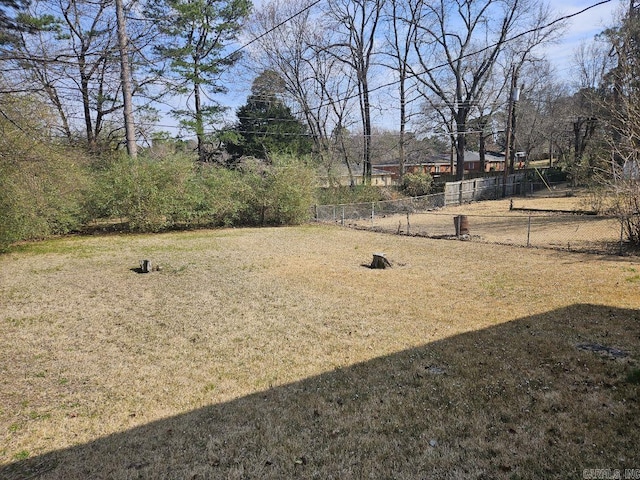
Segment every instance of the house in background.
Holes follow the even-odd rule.
[[[455,157],[453,159],[454,164],[452,169],[451,153],[441,153],[439,154],[431,154],[421,159],[411,159],[405,163],[405,171],[409,173],[429,173],[435,178],[442,176],[450,176],[456,174]],[[377,163],[372,164],[372,174],[371,185],[376,186],[390,186],[398,184],[399,174],[399,163],[397,162]],[[330,171],[322,171],[320,175],[323,185],[328,186],[338,184],[344,186],[351,185],[351,180],[345,163],[337,166],[333,166]],[[484,173],[504,171],[504,154],[486,152]],[[478,174],[482,173],[480,166],[480,156],[478,152],[465,152],[465,174]],[[353,180],[355,185],[363,184],[362,165],[353,165]]]
[[[432,154],[418,161],[414,160],[410,161],[405,164],[405,171],[411,173],[429,173],[435,178],[444,175],[455,175],[456,171],[456,159],[449,153],[441,153],[439,154]],[[466,151],[465,154],[465,174],[474,173],[485,173],[503,171],[505,162],[503,153],[486,152],[485,161],[484,170],[481,169],[480,154],[477,152]],[[395,163],[376,164],[373,168],[390,172],[395,183],[399,175],[399,165],[396,161]]]
[[[321,185],[326,187],[334,185],[347,186],[354,185],[360,185],[364,184],[363,177],[362,165],[354,165],[352,168],[353,178],[349,175],[349,171],[346,165],[343,163],[339,165],[332,166],[330,170],[322,169],[319,174]],[[371,185],[375,186],[386,187],[394,185],[395,183],[392,172],[378,168],[378,166],[372,166]]]

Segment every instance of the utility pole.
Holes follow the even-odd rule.
[[[519,98],[521,90],[516,86],[518,74],[517,70],[514,75],[512,94],[511,122],[511,132],[510,146],[509,173],[513,174],[515,171],[515,160],[516,148],[515,143],[516,121],[516,108]],[[525,88],[523,84],[522,89]]]
[[[131,78],[131,71],[129,63],[128,48],[128,39],[126,31],[126,27],[123,3],[123,0],[115,0],[117,24],[117,31],[121,68],[121,78],[123,97],[125,130],[127,153],[133,158],[137,158],[137,151],[136,136],[133,112],[133,108]]]
[[[507,197],[507,184],[508,174],[513,172],[515,154],[515,150],[512,153],[515,136],[515,105],[519,98],[519,90],[516,88],[518,73],[514,66],[512,67],[509,99],[507,117],[505,150],[505,154],[503,174],[503,197]]]
[[[455,138],[453,132],[454,119],[452,115],[449,125],[450,148],[450,170],[449,172],[452,177],[454,174],[454,160],[455,142]]]

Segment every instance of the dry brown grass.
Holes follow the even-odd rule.
[[[590,210],[588,194],[567,197],[546,198],[542,197],[520,197],[513,200],[514,210],[510,209],[510,200],[487,201],[448,207],[437,211],[411,213],[408,220],[406,214],[378,216],[373,219],[363,219],[349,223],[359,228],[370,228],[374,230],[431,237],[455,237],[454,217],[458,215],[467,215],[472,241],[487,243],[560,249],[582,252],[617,253],[621,250],[620,238],[621,228],[619,219],[602,216],[578,215],[567,213],[555,213],[547,210],[563,212]]]
[[[580,478],[582,468],[640,468],[638,384],[626,377],[637,371],[640,351],[640,262],[632,258],[621,259],[388,235],[307,225],[297,228],[202,231],[154,235],[69,238],[27,245],[0,259],[0,478],[487,478]],[[602,344],[629,353],[617,360],[575,347],[582,343]],[[376,271],[363,267],[381,250],[395,263],[392,269]],[[147,275],[132,272],[142,258],[150,258],[164,269]]]

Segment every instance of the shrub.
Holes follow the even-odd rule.
[[[135,160],[121,153],[99,158],[89,168],[89,161],[75,153],[43,147],[43,151],[32,148],[29,156],[22,152],[16,155],[20,161],[4,156],[0,157],[0,214],[4,221],[0,223],[0,249],[5,249],[12,243],[20,240],[41,238],[80,229],[90,221],[108,221],[119,219],[130,231],[149,232],[178,227],[203,225],[208,226],[272,225],[298,224],[308,219],[313,199],[315,181],[313,170],[303,161],[288,157],[277,158],[272,165],[249,161],[241,169],[233,170],[207,165],[197,165],[187,156],[176,154],[162,158],[141,157]]]
[[[78,229],[84,219],[82,208],[83,199],[89,180],[86,169],[87,161],[82,154],[60,147],[46,137],[51,130],[50,118],[47,108],[36,99],[27,95],[21,96],[5,94],[0,97],[0,104],[3,114],[0,118],[0,208],[0,250],[5,250],[11,243],[22,240],[38,239],[55,234],[62,234]]]
[[[242,188],[235,197],[244,200],[244,206],[239,212],[238,221],[243,224],[254,225],[277,225],[298,224],[305,221],[309,218],[314,196],[314,192],[316,180],[314,171],[305,160],[286,155],[281,155],[272,157],[272,164],[266,164],[256,159],[244,159],[239,169]]]
[[[387,200],[387,192],[382,187],[367,185],[359,185],[355,186],[343,186],[323,188],[318,189],[316,193],[316,203],[322,205],[334,205],[356,203],[366,203]]]
[[[314,170],[302,160],[293,157],[281,156],[272,160],[273,164],[264,179],[264,215],[262,219],[262,223],[281,225],[299,224],[309,220],[310,210],[313,203],[316,180]]]
[[[202,196],[196,208],[197,213],[202,222],[208,225],[217,226],[231,226],[243,223],[250,216],[248,212],[249,206],[254,203],[256,194],[242,172],[237,170],[231,170],[218,166],[202,165],[199,172],[199,182],[201,186]]]
[[[433,179],[431,175],[427,173],[420,172],[418,173],[405,173],[402,181],[401,190],[407,195],[413,197],[421,196],[429,194],[431,190],[433,182]]]
[[[156,231],[180,224],[189,224],[193,221],[199,197],[198,186],[194,174],[194,165],[188,158],[178,155],[165,159],[154,159],[142,157],[135,160],[121,153],[108,161],[105,166],[98,174],[98,180],[86,207],[94,219],[103,219],[118,218],[127,224],[129,230],[145,232]]]
[[[189,158],[174,155],[164,159],[143,158],[135,160],[123,155],[111,159],[101,171],[88,206],[94,218],[120,218],[131,231],[153,231],[180,226],[203,226],[279,225],[300,223],[308,218],[313,197],[314,179],[313,170],[302,161],[289,157],[277,157],[271,166],[257,160],[245,160],[236,171],[208,164],[196,166]]]
[[[32,140],[22,139],[28,142],[29,148],[17,148],[16,144],[8,146],[5,138],[3,149],[6,153],[0,157],[0,234],[0,250],[5,250],[11,243],[22,240],[40,239],[52,235],[63,234],[79,229],[87,218],[82,207],[90,182],[86,166],[86,159],[77,153],[44,144],[34,144]]]
[[[640,247],[640,180],[636,174],[626,173],[622,168],[616,167],[613,175],[598,175],[589,190],[589,207],[598,212],[616,216],[620,221],[624,238],[634,247]]]

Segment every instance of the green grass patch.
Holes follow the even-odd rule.
[[[29,458],[30,456],[30,452],[27,450],[22,450],[13,455],[13,457],[15,461],[25,460]]]
[[[633,368],[627,375],[626,379],[628,383],[639,385],[640,383],[640,369],[637,368]]]

